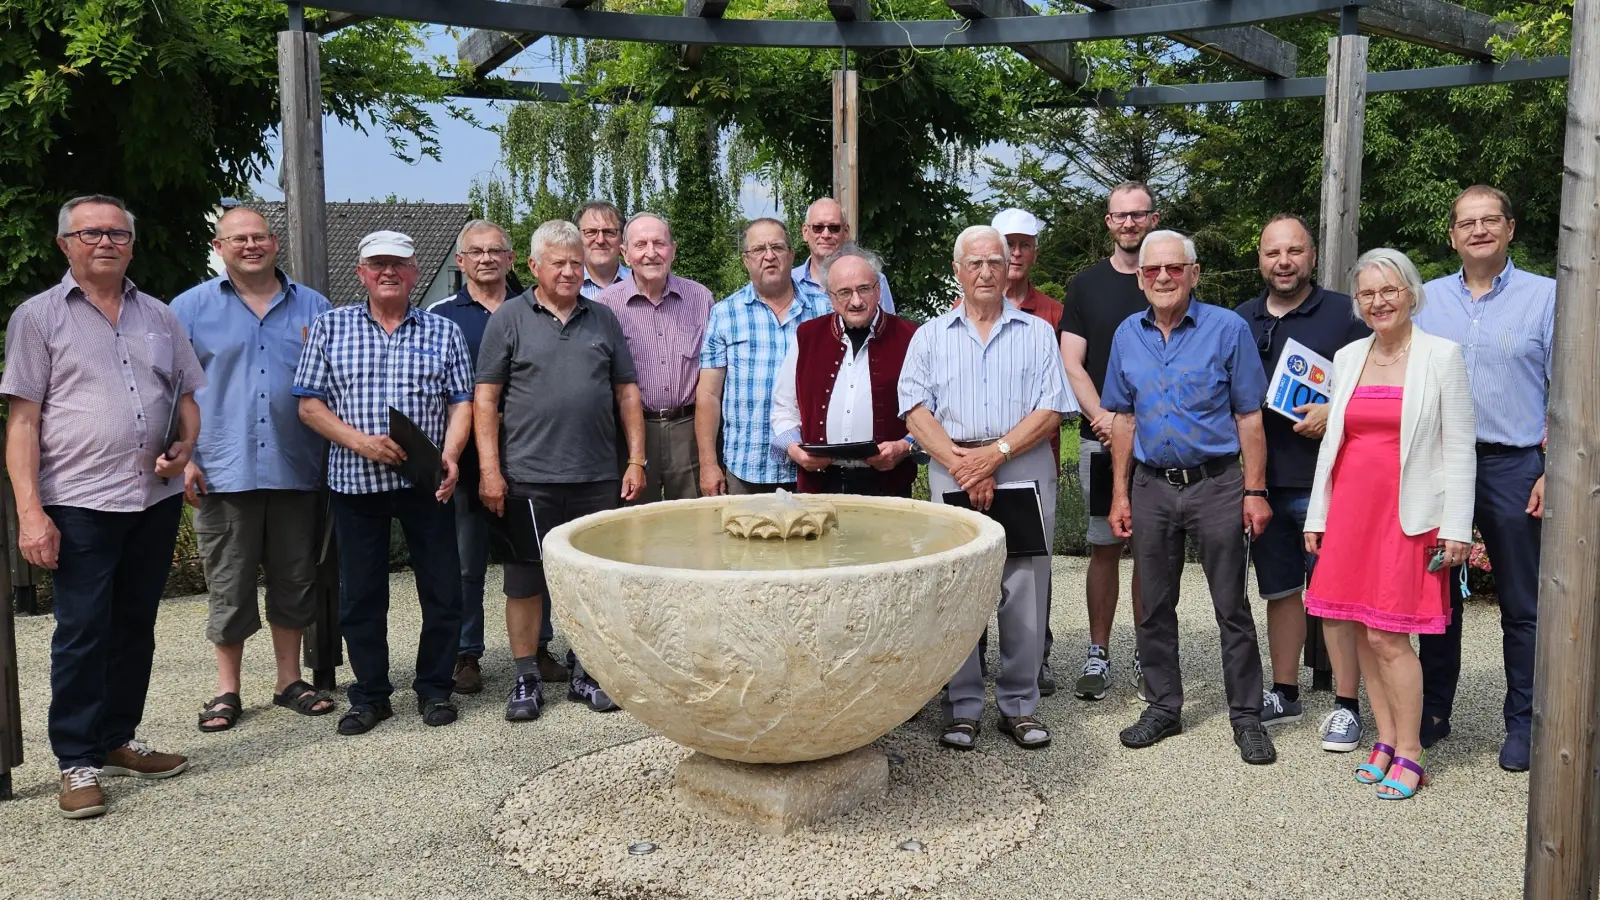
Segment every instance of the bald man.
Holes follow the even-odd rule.
[[[810,249],[809,258],[793,268],[792,277],[795,282],[811,288],[820,294],[827,294],[825,277],[822,272],[823,262],[839,250],[852,236],[850,225],[845,221],[842,208],[835,199],[824,197],[813,202],[808,208],[801,235]],[[895,314],[894,299],[885,276],[880,271],[879,276],[879,306],[884,313]]]

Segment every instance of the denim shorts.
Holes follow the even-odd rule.
[[[1310,490],[1278,488],[1271,490],[1268,501],[1274,515],[1263,533],[1254,543],[1251,552],[1255,565],[1259,594],[1265,601],[1291,596],[1304,590],[1314,566],[1315,556],[1305,553],[1303,534],[1310,494]]]

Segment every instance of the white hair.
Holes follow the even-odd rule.
[[[456,253],[462,253],[465,247],[465,239],[471,233],[483,230],[495,230],[499,232],[505,245],[509,249],[511,245],[511,238],[505,228],[495,222],[484,219],[473,219],[464,226],[459,233],[456,243]]]
[[[129,233],[136,235],[135,217],[122,200],[112,196],[100,194],[92,194],[69,199],[59,208],[57,237],[65,236],[71,229],[71,215],[73,210],[80,206],[89,204],[114,206],[123,212],[127,220]]]
[[[668,243],[673,243],[671,227],[666,218],[662,215],[648,211],[641,211],[628,218],[621,231],[621,241],[625,247],[627,244],[629,231],[635,223],[645,219],[650,219],[660,222],[666,230]]]
[[[867,263],[872,270],[875,276],[881,275],[883,266],[881,257],[872,251],[862,247],[852,241],[845,241],[838,250],[821,260],[818,275],[825,288],[828,283],[833,266],[843,259],[852,257],[860,259]]]
[[[1002,255],[1009,257],[1010,253],[1009,245],[1002,234],[996,229],[989,225],[975,225],[967,228],[959,234],[954,244],[953,253],[953,261],[958,263],[962,261],[968,244],[973,241],[980,238],[991,238],[1002,245]]]
[[[1140,246],[1138,256],[1138,264],[1142,267],[1145,261],[1146,249],[1155,243],[1163,241],[1179,241],[1183,246],[1185,254],[1185,262],[1194,263],[1198,261],[1196,248],[1192,239],[1181,233],[1171,230],[1159,230],[1150,233],[1144,239]]]
[[[530,239],[530,257],[535,264],[539,263],[546,251],[553,248],[574,249],[582,253],[584,247],[580,231],[575,224],[564,220],[551,220],[543,223],[534,231]]]
[[[1370,268],[1383,269],[1398,277],[1411,296],[1410,315],[1415,316],[1423,307],[1426,299],[1423,282],[1417,269],[1405,253],[1391,248],[1377,248],[1362,254],[1356,262],[1351,274],[1350,291],[1356,318],[1362,318],[1359,301],[1354,300],[1361,273]]]

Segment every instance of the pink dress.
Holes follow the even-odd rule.
[[[1403,388],[1390,386],[1365,386],[1356,388],[1345,412],[1343,442],[1331,472],[1329,507],[1321,550],[1305,599],[1308,612],[1322,618],[1356,621],[1374,629],[1402,633],[1443,633],[1451,619],[1447,593],[1448,567],[1429,573],[1426,563],[1437,540],[1437,530],[1414,536],[1404,534],[1399,521],[1400,433]]]

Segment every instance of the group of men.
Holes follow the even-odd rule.
[[[909,496],[922,457],[936,503],[957,492],[987,510],[999,483],[1034,481],[1053,534],[1061,422],[1081,413],[1079,468],[1090,517],[1089,648],[1074,691],[1086,701],[1106,697],[1122,544],[1133,548],[1138,690],[1149,706],[1121,740],[1145,747],[1181,730],[1176,607],[1186,536],[1194,537],[1216,606],[1234,736],[1247,763],[1276,759],[1265,725],[1299,719],[1298,658],[1305,622],[1298,600],[1310,565],[1298,540],[1322,416],[1311,408],[1299,424],[1262,412],[1265,378],[1290,337],[1327,356],[1364,331],[1345,296],[1315,284],[1312,234],[1297,216],[1276,217],[1261,234],[1262,295],[1234,312],[1194,299],[1200,271],[1192,241],[1163,230],[1151,189],[1131,182],[1111,191],[1106,218],[1114,252],[1070,281],[1064,307],[1031,284],[1041,222],[1015,208],[958,236],[951,267],[961,292],[952,309],[920,326],[896,315],[880,258],[855,244],[838,203],[823,198],[806,210],[807,260],[799,264],[785,223],[756,218],[739,240],[750,283],[724,300],[671,271],[677,247],[665,218],[596,202],[534,231],[527,260],[535,287],[522,290],[508,233],[492,221],[468,222],[456,242],[463,289],[424,312],[409,301],[420,274],[409,236],[382,230],[361,239],[358,268],[365,300],[338,307],[277,268],[278,237],[259,212],[234,207],[217,220],[214,244],[225,271],[163,305],[127,280],[135,219],[118,199],[95,195],[65,204],[57,228],[69,273],[11,317],[1,391],[11,400],[7,453],[27,560],[56,570],[50,737],[61,766],[60,812],[73,819],[104,813],[103,776],[172,777],[188,762],[135,739],[151,668],[155,614],[186,495],[211,593],[207,634],[217,650],[217,692],[198,715],[201,732],[228,730],[239,720],[242,646],[259,629],[258,578],[278,669],[273,703],[309,717],[335,712],[335,701],[302,680],[298,652],[328,525],[339,549],[340,620],[354,675],[338,732],[361,735],[392,715],[387,628],[391,523],[404,532],[422,614],[413,685],[420,717],[433,727],[457,720],[452,694],[483,690],[483,595],[489,549],[513,504],[528,504],[541,531],[617,504],[786,490]],[[1500,576],[1508,677],[1506,767],[1526,766],[1542,419],[1552,290],[1506,261],[1513,224],[1505,195],[1478,187],[1458,199],[1451,224],[1464,272],[1429,286],[1443,295],[1426,326],[1463,343],[1477,380],[1519,378],[1530,407],[1480,417],[1480,476],[1504,494],[1529,481],[1527,511],[1480,502],[1479,518]],[[999,588],[999,729],[1027,749],[1051,742],[1036,706],[1056,687],[1049,665],[1049,558],[1010,558]],[[505,563],[506,627],[514,668],[504,715],[516,722],[540,717],[546,682],[568,682],[568,697],[600,713],[618,708],[577,657],[555,658],[544,569],[510,554]],[[984,647],[980,644],[944,690],[941,744],[962,750],[976,746],[984,701]],[[1339,696],[1322,729],[1325,748],[1351,750],[1360,740],[1353,646],[1329,629]],[[1459,621],[1434,645],[1425,736],[1447,735],[1459,654]],[[399,473],[407,453],[389,433],[393,408],[442,450],[438,488],[421,491]],[[1272,638],[1274,684],[1266,691],[1244,578],[1249,531]],[[864,459],[830,459],[805,447],[874,443]]]

